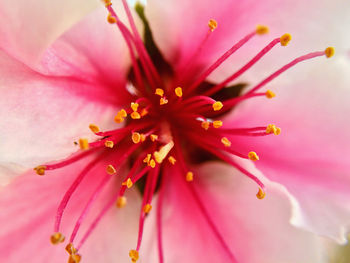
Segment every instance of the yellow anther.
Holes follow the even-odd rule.
[[[144,134],[140,134],[141,138],[140,136],[140,141],[143,142],[146,140],[146,135]]]
[[[175,93],[177,97],[182,97],[183,93],[182,88],[181,87],[177,87],[176,89],[175,87]]]
[[[141,116],[138,112],[134,111],[134,112],[130,114],[131,118],[134,119],[140,119],[141,117]]]
[[[107,8],[108,6],[112,5],[111,0],[103,0],[104,3]]]
[[[191,182],[189,181],[193,181],[193,172],[190,172],[190,171],[186,173],[186,181]]]
[[[103,0],[103,2],[104,2],[106,7],[107,7],[111,5],[112,5],[112,4],[111,0]]]
[[[105,143],[105,147],[112,148],[114,147],[114,142],[112,141],[105,141],[104,145]]]
[[[163,97],[164,93],[164,90],[159,88],[157,88],[155,92],[155,94],[161,96],[159,97]]]
[[[335,53],[335,48],[333,47],[329,47],[325,49],[325,54],[327,58],[328,58],[332,57]]]
[[[259,160],[259,157],[255,152],[251,151],[250,153],[249,151],[248,157],[250,160],[255,161]]]
[[[270,90],[267,90],[265,94],[266,97],[270,99],[276,96],[275,93]]]
[[[142,117],[148,114],[148,110],[145,108],[143,109],[142,109],[140,113],[141,117]]]
[[[259,190],[257,194],[256,195],[258,199],[263,199],[265,196],[266,194],[260,187]]]
[[[139,104],[137,103],[132,102],[131,105],[132,110],[135,112],[138,110]]]
[[[282,46],[287,46],[290,41],[291,41],[292,37],[289,33],[287,33],[283,35],[280,37],[280,42]]]
[[[157,163],[162,163],[163,161],[166,157],[173,147],[175,142],[171,141],[170,142],[160,148],[159,151],[154,152],[154,154],[153,155]]]
[[[221,141],[224,146],[229,147],[231,146],[231,143],[227,137],[223,137],[222,139],[221,137]]]
[[[154,159],[152,159],[148,162],[148,166],[152,167],[150,168],[155,168],[156,164],[156,163]]]
[[[269,124],[266,128],[266,133],[268,134],[273,133],[275,135],[279,135],[281,133],[281,129],[272,124]]]
[[[132,141],[136,144],[140,142],[141,140],[141,134],[137,132],[133,132],[135,133],[132,133]]]
[[[214,111],[218,111],[222,109],[223,105],[222,102],[218,101],[216,101],[216,102],[212,104],[212,106],[214,110]]]
[[[133,185],[133,183],[131,179],[129,178],[128,177],[127,181],[126,181],[121,184],[128,187],[126,188],[131,188]]]
[[[202,121],[201,126],[203,129],[208,130],[210,126],[210,122],[206,121]]]
[[[122,123],[124,120],[124,118],[120,116],[116,115],[114,119],[116,123]]]
[[[160,100],[160,105],[164,105],[168,103],[168,100],[164,97],[163,96]]]
[[[119,196],[117,200],[116,205],[118,208],[122,208],[126,206],[127,202],[127,201],[126,197],[122,196]]]
[[[132,259],[130,260],[134,263],[138,261],[137,260],[139,259],[139,252],[136,250],[130,250],[129,253],[129,257]]]
[[[148,214],[151,210],[152,208],[153,207],[149,204],[146,204],[143,208],[144,213]]]
[[[81,150],[85,150],[89,149],[89,144],[87,139],[85,139],[81,138],[80,140],[79,138],[79,146]]]
[[[68,262],[69,263],[79,263],[81,260],[81,255],[77,254],[74,254],[70,255]]]
[[[256,33],[259,35],[261,35],[269,33],[269,28],[267,26],[263,25],[257,25],[256,29]]]
[[[216,29],[218,24],[216,20],[214,19],[210,19],[208,23],[208,26],[211,32],[212,32]]]
[[[113,24],[117,22],[117,21],[116,17],[112,16],[112,15],[110,12],[107,17],[107,21],[111,24]]]
[[[112,175],[116,173],[116,169],[112,166],[114,165],[108,165],[106,168],[106,172],[111,175]]]
[[[121,110],[116,114],[119,116],[124,118],[127,117],[127,113],[126,110],[123,109]]]
[[[34,169],[37,174],[41,176],[45,175],[46,166],[42,165],[40,165],[34,168]]]
[[[222,127],[223,123],[222,121],[218,120],[213,122],[213,126],[214,128],[218,128]]]
[[[55,245],[60,243],[64,242],[65,238],[64,235],[60,234],[62,233],[57,232],[53,234],[52,234],[50,238],[51,243]]]
[[[176,161],[176,159],[172,156],[171,155],[168,159],[169,162],[173,165],[175,165]]]
[[[66,247],[65,248],[65,249],[70,255],[75,254],[76,254],[77,250],[76,249],[73,245],[72,243],[68,243]]]
[[[151,141],[154,142],[158,140],[158,135],[152,134],[150,136]]]
[[[90,124],[89,126],[90,130],[94,133],[98,133],[100,130],[98,126],[94,124]]]
[[[144,158],[143,162],[145,163],[149,163],[151,159],[152,155],[150,154],[146,154],[148,155]]]

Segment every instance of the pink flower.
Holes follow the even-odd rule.
[[[7,262],[61,262],[69,256],[70,262],[92,262],[134,261],[147,262],[262,262],[324,262],[319,234],[344,242],[350,219],[349,200],[349,128],[347,124],[349,69],[349,60],[344,56],[349,44],[347,31],[349,6],[344,1],[296,3],[292,1],[222,1],[218,4],[211,1],[148,1],[145,11],[156,44],[164,56],[164,60],[149,38],[145,40],[147,51],[137,30],[142,24],[122,0],[123,6],[112,7],[109,3],[87,15],[97,5],[92,1],[49,1],[28,0],[0,4],[1,23],[0,82],[3,91],[0,101],[2,107],[1,180],[6,184],[10,178],[22,173],[1,191],[0,258]],[[334,51],[327,41],[337,44],[338,55],[331,61],[319,57],[331,57]],[[260,22],[270,24],[273,36],[266,36],[267,26],[254,26]],[[292,37],[284,30],[292,30],[295,47],[286,47]],[[124,7],[127,18],[119,18],[115,12],[122,13]],[[41,178],[26,170],[33,166]],[[69,255],[63,249],[61,242],[67,243]],[[296,63],[309,60],[295,68]]]

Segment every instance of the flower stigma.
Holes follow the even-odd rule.
[[[210,213],[203,207],[201,196],[193,189],[199,176],[194,169],[188,149],[192,149],[198,154],[204,151],[214,158],[227,163],[252,180],[257,186],[256,198],[263,199],[266,194],[265,186],[257,176],[247,170],[235,160],[239,158],[254,162],[260,161],[259,154],[253,151],[241,153],[235,149],[235,138],[242,136],[254,136],[261,137],[281,134],[281,129],[274,124],[252,127],[230,127],[222,118],[242,102],[255,98],[272,99],[277,95],[265,87],[275,78],[300,62],[323,56],[328,58],[334,56],[334,47],[329,47],[322,51],[313,52],[296,58],[276,71],[248,90],[244,89],[237,96],[222,96],[222,90],[229,88],[240,88],[230,84],[249,69],[278,44],[285,48],[292,39],[290,33],[276,37],[241,68],[219,83],[213,84],[206,81],[208,76],[220,67],[220,65],[247,43],[255,38],[268,33],[269,28],[263,25],[259,25],[231,47],[200,74],[183,74],[182,80],[171,71],[164,75],[165,68],[155,66],[159,64],[151,55],[146,44],[137,30],[134,19],[126,0],[121,0],[128,19],[130,29],[119,18],[110,0],[104,0],[107,19],[106,26],[114,26],[122,35],[128,47],[132,64],[132,75],[128,80],[136,90],[132,101],[127,102],[115,115],[114,122],[118,125],[116,129],[103,132],[97,124],[90,124],[89,128],[96,137],[93,141],[83,138],[79,138],[77,152],[71,157],[62,161],[38,166],[34,169],[37,174],[42,176],[52,170],[64,168],[89,156],[95,156],[77,176],[63,197],[57,211],[51,243],[57,245],[66,241],[61,231],[61,225],[66,208],[75,191],[89,172],[108,156],[113,156],[113,161],[101,170],[100,180],[74,226],[66,247],[69,257],[68,262],[81,263],[82,257],[79,251],[108,210],[115,208],[122,213],[128,201],[124,194],[132,188],[139,190],[142,195],[142,205],[139,212],[139,231],[136,244],[129,252],[130,261],[136,263],[140,257],[140,249],[142,241],[144,223],[148,215],[160,207],[151,205],[154,195],[161,190],[165,180],[166,171],[177,169],[188,187],[208,223],[226,252],[233,262],[237,262],[234,255],[212,222]],[[97,198],[113,177],[121,177],[113,196],[96,216],[78,243],[74,240],[86,215]],[[194,53],[199,57],[208,37],[215,37],[215,30],[219,25],[215,19],[209,17],[207,32],[203,32],[204,40]],[[129,164],[127,175],[118,171]],[[159,238],[162,224],[158,223],[157,229]],[[143,8],[139,3],[136,9],[143,13]],[[159,244],[159,255],[163,256],[162,246]],[[160,218],[162,211],[156,211]],[[152,42],[154,50],[157,45]],[[157,242],[161,244],[161,237]],[[162,256],[159,262],[163,262]]]

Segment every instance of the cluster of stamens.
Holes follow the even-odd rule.
[[[181,143],[185,141],[200,149],[203,149],[234,167],[257,183],[258,187],[257,198],[261,199],[265,198],[265,188],[263,183],[254,175],[234,161],[233,156],[258,162],[259,158],[256,152],[241,153],[234,150],[234,143],[229,139],[235,136],[256,136],[277,135],[281,134],[281,129],[273,124],[256,127],[233,128],[225,127],[224,122],[216,117],[224,110],[227,111],[243,101],[256,97],[264,96],[270,99],[276,96],[270,89],[264,92],[257,92],[263,87],[279,75],[299,62],[324,55],[331,57],[334,53],[334,48],[328,48],[324,51],[314,52],[297,58],[272,74],[247,92],[237,97],[221,101],[215,101],[211,97],[241,75],[251,67],[273,48],[278,42],[283,46],[287,46],[291,39],[290,33],[274,39],[251,60],[239,70],[220,83],[213,86],[198,95],[198,86],[231,55],[247,42],[255,36],[268,33],[268,27],[259,25],[256,29],[234,45],[213,64],[189,85],[183,86],[177,82],[165,85],[161,77],[157,72],[147,52],[137,31],[129,9],[125,0],[123,2],[131,27],[131,32],[117,16],[113,9],[110,0],[105,0],[105,5],[109,13],[107,19],[109,23],[117,25],[128,45],[135,75],[135,81],[134,85],[137,91],[137,97],[128,105],[118,111],[114,119],[117,124],[123,124],[121,128],[104,132],[95,124],[90,124],[89,128],[99,139],[91,142],[83,138],[79,139],[78,144],[81,150],[71,158],[58,163],[43,165],[34,168],[37,174],[44,175],[46,170],[52,170],[64,167],[93,154],[98,155],[77,177],[62,199],[57,212],[54,233],[51,237],[51,243],[56,244],[64,242],[65,238],[60,231],[62,216],[70,199],[81,182],[93,167],[103,160],[105,153],[117,155],[117,161],[106,166],[101,183],[98,187],[82,212],[75,226],[65,250],[69,253],[69,262],[79,263],[81,259],[79,250],[108,209],[115,204],[117,208],[122,208],[128,203],[124,193],[136,184],[141,178],[145,178],[146,182],[140,214],[140,228],[136,248],[129,251],[129,255],[133,263],[138,261],[145,217],[152,211],[152,200],[157,184],[160,180],[160,167],[176,167],[182,171],[183,179],[188,183],[189,187],[193,187],[194,173],[189,169],[182,151]],[[72,246],[82,220],[88,212],[92,203],[113,176],[117,176],[120,168],[132,155],[135,160],[129,172],[122,180],[120,187],[115,195],[97,217],[85,234],[77,247]],[[198,55],[210,36],[218,25],[214,19],[210,19],[208,25],[208,33],[195,54]],[[141,62],[136,61],[136,51]],[[210,216],[205,213],[206,219]],[[199,198],[195,196],[198,202]]]

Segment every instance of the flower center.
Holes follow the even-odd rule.
[[[115,130],[103,131],[94,123],[89,126],[91,130],[99,139],[92,142],[82,138],[77,142],[81,150],[67,160],[52,164],[41,165],[35,168],[37,174],[44,175],[45,171],[62,168],[91,155],[97,156],[82,170],[64,195],[57,211],[54,233],[51,237],[51,242],[56,245],[66,240],[61,232],[61,223],[66,206],[81,182],[91,170],[108,155],[112,155],[116,161],[106,166],[101,181],[83,209],[70,236],[66,249],[69,254],[69,262],[80,262],[81,257],[78,251],[95,228],[108,209],[115,205],[122,209],[127,203],[125,192],[141,181],[146,181],[141,188],[143,199],[140,214],[139,232],[136,247],[129,252],[132,263],[138,260],[142,238],[144,221],[152,209],[152,200],[158,186],[162,184],[161,171],[170,166],[178,166],[205,218],[232,261],[236,262],[234,255],[230,250],[205,209],[191,182],[195,180],[196,175],[189,167],[186,151],[189,147],[203,150],[228,163],[253,180],[258,186],[256,197],[263,199],[265,195],[265,186],[257,177],[236,163],[232,156],[258,161],[260,157],[253,151],[242,153],[237,151],[230,139],[235,136],[256,136],[279,135],[282,129],[273,124],[255,127],[232,128],[225,125],[221,117],[244,100],[264,96],[269,99],[276,96],[271,90],[261,91],[268,83],[293,66],[302,61],[321,56],[332,57],[334,48],[328,48],[324,51],[313,52],[297,58],[279,69],[245,93],[229,97],[219,95],[225,87],[249,69],[278,44],[286,46],[292,37],[288,34],[275,38],[239,70],[218,84],[209,84],[204,80],[230,56],[254,37],[268,32],[268,27],[260,25],[237,42],[202,73],[194,78],[189,75],[191,64],[201,53],[208,39],[214,32],[218,24],[213,18],[208,21],[208,29],[181,77],[172,76],[172,81],[164,81],[160,72],[156,70],[154,59],[149,55],[137,30],[127,3],[123,0],[123,4],[131,27],[131,31],[120,21],[109,0],[105,0],[105,5],[109,13],[107,18],[108,22],[118,27],[128,46],[132,63],[133,77],[130,81],[134,89],[134,100],[117,112],[114,121],[124,126]],[[118,173],[121,166],[130,158],[134,159],[128,173],[123,179],[114,196],[98,214],[76,247],[72,246],[82,223],[91,206],[104,188]],[[160,261],[163,262],[161,238],[159,239]],[[183,79],[189,80],[190,85],[181,86]],[[157,232],[161,233],[160,212]],[[239,89],[239,85],[232,87]]]

